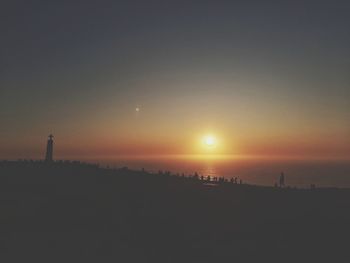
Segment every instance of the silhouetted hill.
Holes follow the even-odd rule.
[[[94,165],[83,164],[78,162],[61,162],[51,163],[22,161],[24,162],[0,162],[0,198],[1,262],[189,262],[316,262],[320,260],[330,262],[344,262],[348,258],[348,240],[350,232],[350,190],[342,189],[322,189],[302,190],[252,186],[228,183],[208,184],[195,178],[187,178],[164,173],[157,175],[140,171],[104,169]]]

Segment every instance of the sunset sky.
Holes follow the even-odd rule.
[[[323,1],[146,1],[28,1],[4,0],[0,6],[1,27],[0,58],[0,158],[40,158],[44,153],[47,136],[54,133],[56,156],[63,158],[78,156],[216,154],[244,156],[254,155],[269,156],[350,157],[350,1]],[[213,136],[215,145],[206,145],[204,136]]]

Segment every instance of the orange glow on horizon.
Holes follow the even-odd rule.
[[[161,129],[152,131],[152,132],[134,129],[133,132],[126,133],[122,131],[118,133],[102,133],[102,126],[100,132],[91,134],[87,133],[82,136],[70,136],[66,134],[54,133],[54,155],[59,158],[67,158],[72,157],[76,159],[99,156],[110,158],[126,156],[136,158],[166,158],[170,157],[181,158],[212,159],[245,158],[290,158],[307,159],[318,158],[341,159],[350,159],[350,141],[339,136],[325,138],[319,135],[302,137],[298,135],[294,136],[264,136],[253,136],[249,134],[243,134],[238,131],[234,133],[224,129],[217,129],[199,133],[192,130],[183,129],[166,132]],[[41,158],[45,151],[46,135],[40,135],[31,136],[29,141],[23,137],[9,138],[2,138],[2,150],[0,158],[5,159],[13,159],[24,158],[29,159]]]

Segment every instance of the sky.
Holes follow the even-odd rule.
[[[44,155],[47,137],[51,132],[55,137],[55,154],[60,157],[81,156],[210,154],[252,156],[295,156],[344,158],[350,156],[350,1],[317,1],[180,1],[89,1],[27,1],[5,0],[0,3],[0,158],[39,158]],[[206,134],[215,137],[215,146],[203,145],[203,138]]]

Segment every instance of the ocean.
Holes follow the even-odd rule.
[[[215,177],[224,177],[226,178],[237,177],[245,183],[257,185],[272,186],[277,183],[280,175],[283,172],[285,176],[285,182],[287,186],[302,188],[309,188],[312,183],[319,187],[335,187],[350,188],[350,160],[340,160],[314,159],[310,160],[288,159],[254,158],[236,158],[212,159],[168,157],[125,157],[101,158],[84,158],[80,160],[84,161],[98,163],[103,166],[113,168],[127,167],[131,169],[138,170],[144,169],[150,172],[156,173],[159,171],[169,171],[174,174],[182,174],[189,175],[197,172],[199,175]]]

